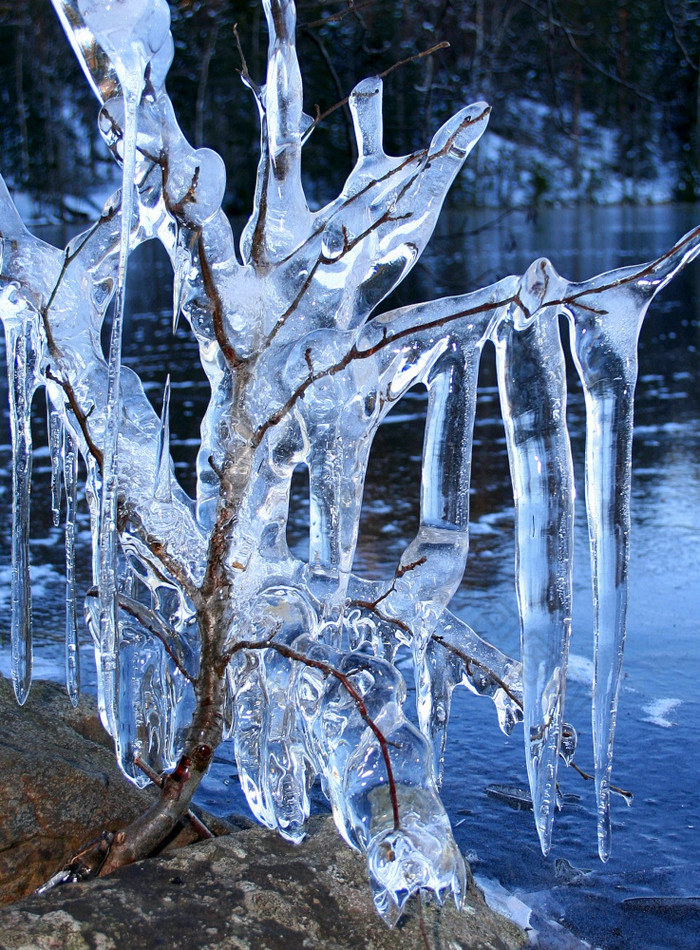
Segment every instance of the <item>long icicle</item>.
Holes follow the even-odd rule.
[[[13,466],[11,607],[11,673],[16,698],[21,706],[27,701],[32,677],[32,609],[29,558],[30,509],[30,488],[32,465],[32,439],[30,417],[34,381],[30,361],[32,357],[31,323],[15,318],[5,320],[6,347],[8,372]]]
[[[124,125],[121,227],[117,290],[115,298],[108,367],[108,385],[99,538],[100,661],[99,682],[100,711],[104,724],[116,739],[117,733],[118,635],[117,561],[118,547],[117,512],[118,500],[118,441],[121,410],[120,385],[122,344],[127,268],[134,201],[134,183],[136,159],[137,111],[140,100],[140,92],[124,86],[125,121]]]
[[[598,354],[603,351],[604,333],[587,315],[572,325],[572,350],[584,391],[586,410],[586,450],[585,481],[591,555],[594,619],[593,731],[598,822],[598,847],[601,860],[608,861],[611,851],[610,790],[614,738],[626,627],[629,557],[630,553],[630,506],[634,394],[637,372],[636,341],[638,326],[633,326],[624,357],[616,347],[609,347],[605,361]]]
[[[637,348],[640,329],[651,300],[678,272],[700,254],[700,227],[683,236],[670,250],[651,263],[608,272],[583,283],[569,284],[565,311],[570,321],[572,354],[584,389],[586,408],[586,500],[590,540],[594,611],[593,735],[598,823],[598,847],[600,859],[607,862],[611,852],[610,792],[614,741],[626,629],[631,520],[630,514],[634,396],[638,367]]]
[[[69,697],[73,706],[77,705],[80,689],[80,671],[75,572],[75,523],[77,498],[78,452],[76,443],[69,430],[63,427],[63,472],[66,506],[65,531],[65,579],[66,583],[65,596],[66,613],[65,618],[65,654],[66,686]]]
[[[573,466],[566,422],[566,373],[555,308],[547,308],[526,328],[518,331],[509,320],[499,328],[496,343],[498,378],[514,495],[516,539],[516,581],[520,617],[526,759],[536,825],[543,853],[549,853],[556,802],[557,771],[562,731],[571,622],[574,494]]]

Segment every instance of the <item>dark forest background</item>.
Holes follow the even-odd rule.
[[[298,0],[298,44],[307,112],[324,111],[348,94],[353,85],[447,39],[450,47],[392,70],[385,79],[385,142],[387,151],[400,154],[425,144],[436,127],[457,108],[482,97],[494,106],[490,130],[508,142],[530,149],[528,188],[533,201],[556,197],[556,181],[549,181],[548,154],[564,162],[579,201],[593,198],[589,185],[576,191],[585,156],[600,146],[600,129],[610,130],[612,171],[634,184],[654,177],[662,166],[672,169],[674,197],[682,201],[700,199],[700,0],[577,0]],[[67,214],[70,196],[83,194],[114,172],[96,129],[97,106],[48,0],[0,0],[0,168],[11,186],[31,194],[46,206]],[[241,61],[234,37],[235,23],[251,76],[263,82],[267,40],[260,0],[170,0],[176,53],[167,85],[184,131],[193,144],[210,146],[221,152],[229,171],[226,211],[245,214],[250,208],[258,146],[258,116],[252,98],[239,79]],[[336,193],[352,163],[354,146],[347,109],[339,108],[316,130],[305,152],[305,172],[312,201],[321,203]],[[478,175],[468,175],[459,183],[455,200],[478,204],[481,200]],[[507,202],[508,177],[500,189]]]

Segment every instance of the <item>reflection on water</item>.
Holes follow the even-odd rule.
[[[459,690],[455,696],[443,796],[453,820],[456,838],[481,877],[498,879],[546,917],[557,920],[592,943],[607,948],[694,948],[700,945],[700,915],[690,897],[700,894],[700,715],[696,680],[700,665],[700,561],[697,514],[700,507],[700,368],[697,351],[700,333],[700,267],[696,264],[673,282],[656,301],[642,333],[634,450],[633,525],[629,633],[616,748],[615,782],[635,792],[633,807],[614,801],[612,859],[604,867],[597,859],[592,785],[563,768],[560,780],[566,803],[557,818],[551,856],[540,856],[532,815],[486,793],[489,786],[526,787],[521,732],[508,739],[499,733],[492,706]],[[444,216],[430,248],[400,291],[393,305],[464,291],[509,273],[521,273],[535,257],[547,255],[565,277],[582,279],[609,268],[653,258],[698,221],[693,208],[622,208],[544,211],[535,222],[510,216],[485,229],[489,214],[455,213]],[[452,606],[484,636],[512,655],[519,649],[513,581],[512,499],[491,353],[484,356],[475,441],[471,505],[473,528],[467,575]],[[194,346],[184,327],[171,337],[168,263],[145,247],[132,257],[128,324],[124,347],[125,361],[139,369],[149,397],[158,411],[167,372],[172,378],[172,445],[178,477],[192,490],[198,426],[208,396]],[[359,573],[376,577],[391,572],[416,527],[425,393],[418,388],[397,405],[378,434],[372,451],[356,565]],[[61,653],[53,631],[61,628],[62,534],[50,524],[48,449],[36,452],[32,547],[37,667],[42,674],[61,677]],[[567,716],[579,730],[579,765],[592,768],[590,729],[591,621],[585,516],[579,504],[574,632]],[[204,791],[208,805],[224,811],[244,807],[235,787],[230,751],[225,749]],[[307,487],[301,474],[293,485],[290,539],[303,554],[308,510]],[[578,472],[583,473],[583,399],[572,375],[569,417]],[[0,435],[0,515],[10,525],[9,438],[6,426]],[[79,526],[79,582],[89,586],[89,527],[85,510]],[[9,537],[0,550],[2,630],[8,627]],[[36,405],[36,445],[45,446],[44,410]],[[84,650],[84,682],[92,677],[89,649]],[[2,657],[3,672],[10,667],[6,649]]]

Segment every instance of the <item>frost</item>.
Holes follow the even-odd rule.
[[[242,787],[257,818],[295,843],[304,837],[312,783],[319,778],[343,838],[366,855],[375,905],[393,925],[409,897],[423,889],[462,900],[466,874],[438,793],[453,691],[458,685],[493,700],[499,727],[508,734],[523,720],[530,792],[516,789],[518,801],[531,801],[543,852],[550,848],[560,759],[572,763],[577,733],[564,720],[566,675],[571,632],[574,475],[566,418],[566,375],[558,317],[568,318],[573,356],[587,399],[586,499],[591,543],[595,632],[593,715],[600,856],[609,857],[612,752],[625,633],[633,408],[638,332],[652,297],[700,251],[700,229],[694,229],[658,260],[572,284],[544,260],[479,291],[371,315],[417,261],[433,232],[445,194],[488,123],[489,106],[475,102],[444,123],[426,147],[406,157],[388,156],[382,144],[382,80],[364,79],[348,97],[359,157],[337,200],[311,211],[301,184],[301,154],[316,124],[304,115],[292,0],[262,0],[270,36],[266,84],[261,88],[242,70],[260,113],[261,134],[255,205],[237,248],[221,206],[226,174],[217,153],[188,145],[163,86],[173,50],[166,0],[53,1],[100,105],[100,129],[122,172],[122,185],[93,227],[59,251],[28,233],[1,184],[2,272],[0,311],[7,339],[14,478],[12,553],[12,677],[19,702],[26,700],[31,677],[31,614],[28,547],[32,444],[28,410],[37,385],[48,393],[53,512],[58,519],[62,493],[66,512],[66,670],[69,695],[75,703],[79,687],[74,548],[79,453],[92,525],[94,587],[85,598],[85,616],[95,647],[100,712],[126,776],[142,786],[153,772],[170,776],[183,812],[220,741],[232,738]],[[469,489],[480,355],[486,343],[494,346],[513,487],[521,658],[508,658],[447,609],[466,569],[470,534]],[[170,454],[170,380],[156,414],[137,376],[120,361],[130,251],[149,239],[163,242],[174,272],[173,323],[188,321],[212,392],[202,424],[194,500],[179,486]],[[391,408],[418,382],[428,389],[418,530],[389,579],[371,582],[352,573],[367,466],[374,435]],[[309,471],[309,558],[303,563],[288,550],[286,533],[293,471],[302,464]],[[395,661],[409,653],[416,681],[417,729],[404,709],[407,689]],[[108,358],[99,341],[108,306],[115,299]]]

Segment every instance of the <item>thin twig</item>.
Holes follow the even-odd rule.
[[[373,5],[374,0],[363,0],[363,2],[356,3],[352,0],[348,0],[348,5],[346,9],[322,19],[308,22],[301,25],[302,29],[308,29],[320,27],[333,22],[339,22],[347,16],[354,14],[361,10]]]
[[[198,239],[198,252],[201,274],[205,290],[212,306],[212,318],[215,335],[222,353],[233,370],[240,367],[244,361],[236,352],[234,348],[227,339],[224,323],[224,308],[207,255],[203,235],[200,231]]]
[[[521,711],[523,708],[523,702],[511,689],[505,681],[501,678],[485,664],[475,658],[465,653],[444,638],[436,634],[432,634],[432,640],[440,645],[460,658],[465,664],[468,675],[472,675],[470,667],[475,666],[487,674],[499,688],[500,687]]]
[[[100,472],[102,473],[104,457],[102,451],[95,443],[90,433],[87,421],[89,414],[85,415],[82,411],[78,403],[74,391],[70,382],[55,375],[49,367],[45,371],[46,378],[60,386],[63,390],[73,413],[80,428],[88,450],[90,454],[94,457]]]
[[[39,310],[50,356],[57,368],[61,366],[61,351],[55,340],[49,316],[50,311],[66,276],[69,266],[79,255],[89,240],[101,225],[111,220],[116,214],[116,208],[111,208],[109,212],[102,215],[99,220],[80,237],[71,251],[67,247],[64,253],[61,269],[46,302]],[[80,407],[72,385],[70,381],[55,375],[50,368],[45,371],[46,378],[59,385],[63,389],[83,435],[88,450],[94,458],[101,472],[103,465],[103,453],[92,439],[87,422],[89,414],[84,413]]]
[[[417,910],[420,932],[425,950],[431,950],[423,914],[423,911],[420,888],[416,893]]]
[[[162,643],[168,655],[184,678],[188,680],[194,687],[198,680],[190,674],[186,668],[182,657],[178,656],[171,644],[171,640],[176,639],[175,631],[165,625],[155,613],[137,601],[123,594],[118,594],[119,607],[139,621],[141,625],[151,633]],[[91,589],[90,594],[95,590]]]
[[[247,62],[242,47],[238,30],[238,23],[233,24],[233,32],[237,48],[241,61],[241,68],[238,72],[245,84],[250,88],[259,104],[262,108],[262,91],[259,85],[253,80],[248,68]]]
[[[322,39],[310,30],[307,29],[302,31],[316,46],[335,85],[337,94],[342,96],[343,89],[339,75]],[[352,117],[347,105],[348,99],[346,98],[343,106],[343,110],[345,122],[345,133],[348,151],[353,166],[357,159],[357,149],[353,132]]]
[[[377,74],[377,78],[384,78],[400,67],[419,60],[450,46],[449,42],[442,41],[429,49],[407,57],[393,64],[383,71]],[[346,96],[324,111],[318,111],[316,116],[312,124],[305,133],[302,139],[302,145],[306,142],[317,126],[329,116],[339,109],[347,105],[351,96]]]
[[[633,84],[625,80],[618,74],[614,73],[603,66],[582,50],[574,38],[576,31],[566,21],[549,16],[550,22],[560,30],[573,51],[590,67],[595,71],[619,85],[629,90],[642,99],[653,104],[658,104],[657,98],[643,91]],[[538,5],[530,0],[519,0],[523,5],[535,11],[539,15],[543,15]]]
[[[628,802],[632,801],[634,796],[632,792],[611,784],[609,787],[611,791],[625,798]],[[567,764],[572,768],[586,781],[594,781],[594,776],[580,768],[573,760]]]
[[[417,568],[427,561],[427,556],[422,556],[415,561],[407,565],[398,565],[391,583],[374,601],[352,600],[349,604],[350,607],[357,607],[377,612],[378,605],[395,591],[397,580],[402,577],[407,573]]]

